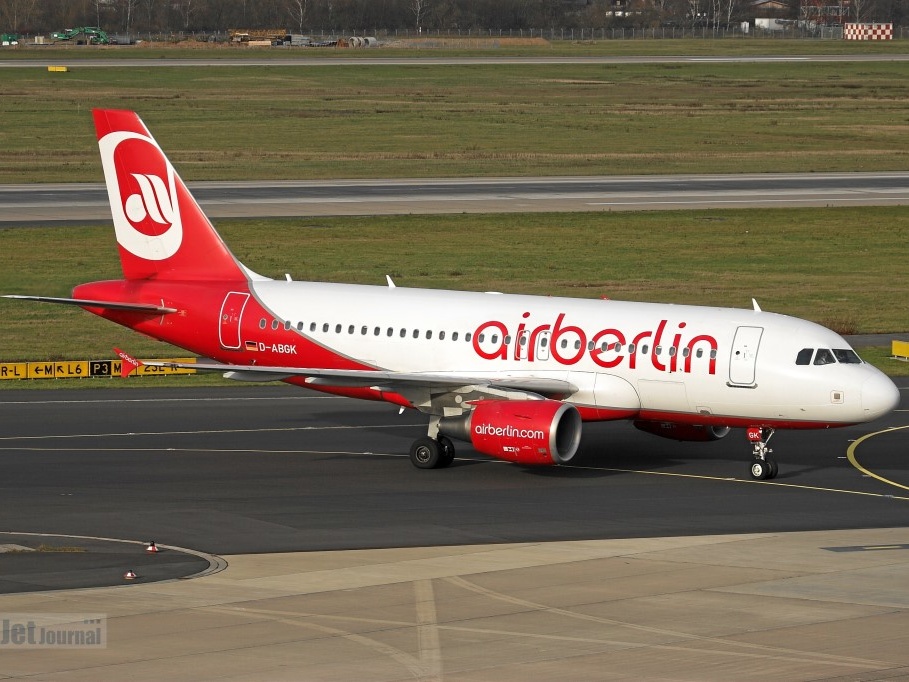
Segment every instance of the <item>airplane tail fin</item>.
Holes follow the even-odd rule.
[[[249,273],[231,253],[137,114],[130,111],[96,109],[93,113],[123,272],[126,279],[209,280],[248,280]]]

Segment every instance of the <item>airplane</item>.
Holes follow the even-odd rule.
[[[567,465],[578,451],[584,421],[630,420],[639,430],[681,441],[715,441],[742,427],[751,445],[750,477],[759,481],[774,478],[779,469],[768,443],[776,429],[823,429],[873,421],[895,409],[900,391],[886,375],[863,361],[840,335],[811,321],[762,311],[756,302],[747,309],[404,288],[388,277],[384,286],[274,280],[252,272],[231,253],[138,115],[130,111],[95,109],[93,114],[124,278],[77,285],[69,298],[23,295],[6,297],[76,305],[101,317],[206,358],[193,365],[160,361],[145,364],[220,371],[236,380],[278,380],[332,394],[381,401],[429,415],[428,432],[410,446],[411,463],[419,469],[446,468],[455,458],[453,439],[468,442],[480,453],[522,465]]]

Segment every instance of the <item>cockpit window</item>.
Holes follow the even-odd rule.
[[[833,349],[833,354],[835,355],[837,362],[845,364],[860,364],[863,362],[854,351],[850,349]]]
[[[796,365],[809,365],[811,361],[812,356],[814,349],[810,348],[806,348],[799,351],[796,360]]]
[[[832,352],[828,349],[823,349],[818,349],[818,350],[814,358],[814,365],[821,365],[832,364],[836,362],[835,358]]]

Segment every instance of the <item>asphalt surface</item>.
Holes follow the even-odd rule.
[[[450,469],[428,471],[413,469],[406,455],[411,441],[424,434],[424,418],[409,411],[399,416],[392,406],[325,396],[285,386],[174,390],[163,388],[61,390],[57,391],[8,390],[0,392],[0,531],[156,541],[161,545],[186,548],[213,555],[330,550],[887,527],[909,525],[909,449],[908,380],[901,380],[904,399],[899,411],[877,423],[827,431],[777,432],[772,442],[781,470],[775,482],[753,482],[748,476],[749,446],[741,430],[715,443],[679,443],[644,434],[625,423],[587,424],[581,450],[569,467],[525,468],[491,460],[458,442],[458,459]],[[72,573],[72,558],[45,552],[38,586],[84,586],[85,571]],[[97,584],[117,583],[141,550],[118,562],[99,554]],[[21,567],[0,554],[0,592],[15,584],[27,590]],[[155,570],[153,579],[198,573],[199,562],[179,560],[168,570]],[[873,433],[853,453],[861,471],[846,458],[852,441]]]
[[[909,204],[909,172],[888,172],[884,173],[835,173],[505,178],[237,182],[192,182],[189,187],[208,215],[219,218],[400,214],[416,213],[573,211],[814,206],[897,205]],[[0,224],[29,226],[110,220],[110,207],[103,183],[0,185]]]

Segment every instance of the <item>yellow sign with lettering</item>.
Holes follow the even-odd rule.
[[[90,377],[120,377],[122,361],[118,360],[56,361],[36,362],[0,362],[0,380],[85,378]],[[154,376],[195,374],[197,370],[189,368],[172,368],[140,365],[129,376]],[[182,363],[186,364],[195,363],[196,358],[168,358],[160,361]]]

